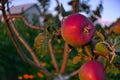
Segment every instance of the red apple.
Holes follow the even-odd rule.
[[[79,76],[80,80],[105,80],[105,78],[106,74],[105,69],[102,63],[98,61],[89,61],[87,62],[81,66],[79,73]]]
[[[63,21],[61,29],[61,33],[64,40],[69,44],[75,47],[81,47],[81,46],[86,44],[90,41],[91,41],[92,38],[94,34],[95,30],[95,28],[90,20],[83,15],[79,14],[75,13],[77,14],[72,14],[70,15]]]

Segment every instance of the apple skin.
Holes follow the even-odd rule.
[[[63,21],[61,29],[61,34],[64,40],[69,44],[74,47],[81,47],[81,46],[86,44],[91,41],[92,38],[95,32],[95,28],[91,21],[83,15],[82,14],[74,13],[76,14],[72,14],[68,16],[67,17],[64,21]]]
[[[105,80],[106,72],[104,67],[102,63],[98,61],[91,61],[93,60],[89,61],[82,65],[79,71],[79,76],[80,80]]]

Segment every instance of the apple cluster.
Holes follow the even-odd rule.
[[[61,30],[61,34],[63,38],[65,41],[66,42],[70,45],[74,47],[79,47],[83,46],[87,44],[92,40],[93,36],[95,33],[95,27],[91,21],[86,17],[83,15],[76,13],[74,14],[72,14],[68,16],[65,19],[62,24]],[[93,60],[89,60],[91,61],[88,61],[81,66],[79,72],[79,74],[80,80],[105,80],[105,76],[106,74],[105,69],[103,65],[103,64],[98,61]]]

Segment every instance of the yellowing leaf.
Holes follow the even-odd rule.
[[[81,56],[75,56],[73,59],[73,64],[75,64],[79,63],[80,59],[81,61]]]
[[[77,50],[79,54],[82,53],[83,49],[81,48],[77,48]]]
[[[48,37],[47,33],[42,33],[38,34],[39,35],[35,38],[34,42],[34,46],[33,47],[37,54],[41,56],[42,58],[44,56],[47,51],[47,47],[48,47],[46,42],[48,41],[46,41]],[[42,54],[43,53],[45,54]]]
[[[98,31],[96,31],[96,33],[104,42],[105,38],[104,35]]]
[[[97,53],[102,54],[109,54],[111,52],[107,49],[107,45],[106,47],[102,42],[98,42],[95,46],[95,49]]]

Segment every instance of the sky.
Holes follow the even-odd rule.
[[[120,19],[120,0],[103,0],[103,12],[101,13],[102,15],[102,19],[101,20],[105,22],[109,22],[107,23],[112,22],[113,22],[117,20],[119,17]],[[13,0],[12,3],[12,5],[16,6],[17,5],[25,4],[30,3],[37,3],[37,0]],[[94,10],[100,2],[100,0],[90,0],[89,5],[92,7],[90,8]],[[59,0],[60,3],[62,3],[66,11],[70,10],[71,7],[67,5],[67,2],[71,0]],[[56,7],[56,3],[55,0],[51,0],[50,4],[51,4],[49,11],[52,12],[53,12],[55,7]]]

